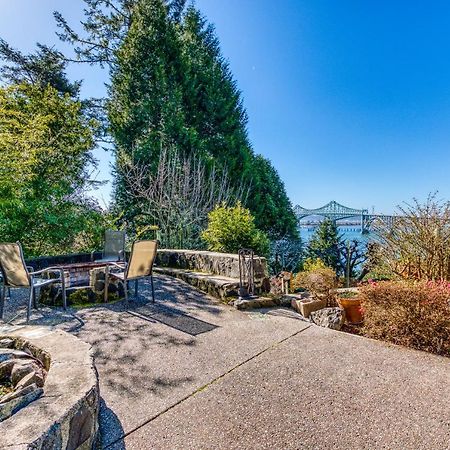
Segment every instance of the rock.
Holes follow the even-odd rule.
[[[232,304],[235,308],[239,310],[243,310],[259,308],[263,308],[277,306],[278,304],[277,300],[271,298],[255,297],[257,298],[243,299],[238,299],[232,302]]]
[[[4,339],[0,339],[0,348],[11,349],[13,349],[15,346],[15,342],[13,339],[7,338],[2,338]]]
[[[14,366],[11,372],[11,376],[10,376],[12,384],[15,385],[23,378],[29,374],[33,373],[40,370],[40,368],[34,361],[26,360],[21,361],[19,360],[14,360],[15,362]]]
[[[239,259],[237,254],[228,254],[197,250],[185,250],[159,249],[157,255],[155,263],[161,267],[168,267],[209,273],[226,277],[239,279]],[[263,278],[267,277],[267,262],[265,257],[254,256],[254,274],[256,283],[260,284]]]
[[[311,297],[300,298],[296,297],[291,299],[291,304],[292,308],[298,312],[306,318],[310,317],[311,313],[322,309],[326,307],[327,302],[323,299],[315,299]]]
[[[15,399],[29,394],[38,389],[36,385],[35,384],[31,384],[29,385],[24,387],[20,389],[16,389],[8,394],[0,398],[0,404],[5,404]]]
[[[310,314],[311,321],[317,325],[324,327],[329,328],[336,330],[340,330],[344,324],[345,318],[345,314],[343,310],[339,308],[335,307],[333,308],[326,308],[315,311]]]
[[[35,373],[34,371],[27,374],[19,380],[17,384],[15,386],[15,390],[20,391],[30,385],[34,384],[36,372]]]
[[[0,363],[5,361],[8,360],[13,359],[30,358],[29,354],[23,351],[11,349],[0,348]]]
[[[9,379],[16,360],[8,360],[1,363],[0,364],[0,380],[5,379]]]
[[[66,449],[77,449],[84,443],[89,439],[92,434],[92,430],[95,429],[95,418],[91,410],[87,406],[82,406],[72,418],[70,422],[70,427],[68,443]]]
[[[44,383],[44,378],[43,374],[39,371],[34,371],[30,373],[29,373],[19,380],[19,382],[15,385],[15,389],[19,390],[24,388],[30,385],[34,384],[39,387],[43,387]]]
[[[292,296],[287,294],[285,294],[278,298],[278,303],[280,306],[287,307],[291,306]]]
[[[31,402],[35,400],[43,394],[43,388],[37,388],[36,385],[30,385],[18,393],[14,392],[5,396],[1,398],[0,403],[0,422],[8,418],[17,411]]]

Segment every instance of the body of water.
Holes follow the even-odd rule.
[[[339,233],[344,241],[349,240],[357,240],[364,243],[374,239],[374,233],[371,232],[362,234],[360,227],[356,226],[338,226]],[[303,243],[306,244],[310,240],[314,233],[317,227],[313,226],[301,226],[299,229],[301,238]]]

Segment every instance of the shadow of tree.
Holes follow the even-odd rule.
[[[155,303],[151,303],[151,286],[149,280],[139,282],[139,296],[133,301],[98,304],[80,309],[69,308],[66,312],[59,308],[43,308],[33,315],[31,325],[50,325],[69,332],[92,345],[95,363],[99,374],[101,390],[108,393],[108,401],[136,403],[144,407],[143,394],[148,400],[153,396],[163,400],[173,389],[181,386],[185,383],[195,383],[195,378],[190,374],[158,371],[158,358],[164,358],[169,349],[196,347],[197,343],[195,338],[150,317],[143,319],[131,315],[127,311],[137,311],[143,307],[161,314],[184,315],[202,311],[217,317],[223,313],[223,308],[213,299],[185,283],[170,277],[157,275],[155,279]],[[119,441],[125,433],[116,412],[102,399],[100,418],[102,433],[102,448],[117,441],[111,448],[124,449],[124,444]],[[25,310],[27,298],[26,294],[15,298],[11,308]]]
[[[156,303],[169,306],[173,309],[177,305],[182,306],[186,310],[193,310],[200,309],[211,314],[218,315],[222,313],[223,309],[219,306],[220,302],[180,280],[170,277],[162,275],[154,276],[155,282],[155,297]],[[149,281],[140,281],[139,290],[140,293],[138,301],[142,299],[147,301],[151,299],[151,285]]]

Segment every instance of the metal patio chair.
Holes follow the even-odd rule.
[[[138,297],[138,280],[143,278],[150,277],[152,293],[152,302],[155,302],[154,286],[152,273],[153,265],[157,251],[157,240],[141,240],[133,243],[129,262],[121,264],[115,263],[110,264],[106,274],[106,278],[110,277],[119,279],[124,282],[125,300],[128,301],[128,281],[135,280],[135,297]],[[111,272],[110,268],[118,268],[122,270],[119,272]],[[107,279],[105,289],[108,289],[108,282]]]
[[[6,300],[9,300],[11,296],[10,289],[9,287],[5,287],[6,291]],[[3,289],[4,281],[1,271],[0,272],[0,284],[2,285],[2,289]]]
[[[105,230],[104,249],[102,253],[102,258],[94,262],[112,262],[125,261],[125,232],[116,230]]]
[[[40,287],[54,283],[61,283],[63,307],[67,308],[64,272],[62,268],[56,267],[51,267],[37,271],[32,271],[32,269],[26,266],[21,245],[18,243],[0,243],[0,269],[3,279],[3,283],[0,296],[0,319],[3,319],[4,306],[7,289],[20,288],[29,288],[30,292],[27,311],[27,323],[29,322],[32,306],[37,307],[35,290]],[[37,276],[51,272],[59,272],[59,278],[44,278]]]

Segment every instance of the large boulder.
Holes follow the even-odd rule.
[[[311,321],[317,325],[320,326],[336,330],[340,330],[345,322],[345,312],[339,308],[336,307],[332,308],[324,308],[310,313],[310,317]]]

